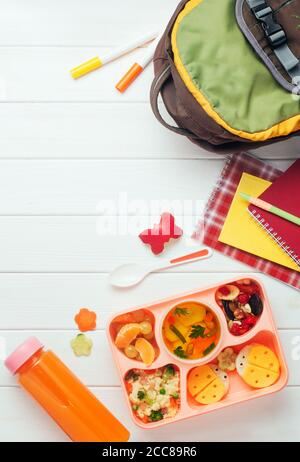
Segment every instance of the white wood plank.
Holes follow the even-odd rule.
[[[214,184],[223,166],[223,159],[217,160],[202,160],[166,160],[162,161],[154,160],[126,161],[77,160],[69,161],[64,160],[42,161],[34,160],[28,161],[24,160],[14,161],[4,160],[0,161],[0,197],[6,197],[0,203],[0,215],[96,215],[103,212],[103,201],[112,201],[118,208],[108,209],[105,202],[105,213],[111,215],[149,215],[149,208],[152,204],[151,211],[160,202],[165,210],[171,209],[170,202],[180,201],[176,211],[178,215],[198,215],[211,191]],[[281,160],[273,163],[283,170],[287,168],[290,162]],[[124,202],[131,201],[128,207],[119,207],[120,200]],[[187,211],[182,208],[188,204]],[[162,202],[169,200],[169,204]]]
[[[74,316],[81,307],[88,307],[96,312],[98,316],[98,328],[104,329],[109,318],[115,313],[138,306],[146,305],[160,299],[172,297],[178,294],[198,290],[202,287],[220,283],[231,278],[235,279],[237,275],[233,273],[164,273],[151,275],[144,282],[133,289],[125,290],[119,290],[111,287],[106,274],[0,274],[0,283],[1,305],[4,315],[0,317],[0,330],[19,330],[62,329],[69,330],[74,328]],[[286,329],[300,329],[300,301],[298,292],[266,276],[257,273],[253,274],[264,284],[271,304],[277,326]],[[238,277],[244,276],[239,272]]]
[[[104,103],[86,104],[75,103],[71,104],[15,104],[5,103],[0,105],[0,124],[2,128],[0,135],[0,158],[50,158],[104,158],[108,159],[179,158],[219,157],[197,147],[193,143],[166,130],[157,122],[148,104],[108,104]]]
[[[208,152],[198,147],[185,138],[176,135],[162,127],[156,120],[148,104],[134,103],[125,105],[120,102],[112,105],[108,103],[92,103],[56,104],[4,103],[0,104],[0,158],[14,159],[31,158],[41,159],[70,158],[126,159],[157,158],[164,159],[179,158],[183,159],[212,158],[220,159],[220,155]],[[257,155],[267,159],[284,159],[295,158],[299,156],[299,143],[296,138],[254,151]]]
[[[114,233],[105,235],[100,234],[107,224],[107,218],[84,217],[0,217],[0,272],[109,272],[119,265],[132,262],[149,263],[159,262],[163,258],[171,259],[194,251],[199,248],[199,244],[184,237],[177,241],[172,241],[162,256],[154,257],[148,247],[143,244],[137,236],[139,232],[146,227],[140,220],[133,217],[129,228],[130,234],[119,235]],[[235,272],[248,271],[248,267],[216,252],[213,257],[207,260],[184,265],[173,269],[173,271],[193,272],[230,271]],[[115,223],[120,223],[112,216],[109,221]],[[186,227],[187,237],[191,234]],[[123,217],[120,226],[124,223]],[[179,226],[181,221],[178,216]]]
[[[160,161],[156,160],[126,161],[98,161],[94,160],[86,161],[81,160],[67,161],[36,161],[14,161],[2,160],[0,164],[0,195],[7,199],[0,202],[0,214],[69,215],[95,215],[102,211],[97,208],[101,201],[113,201],[119,205],[120,194],[127,195],[129,201],[143,201],[184,200],[201,201],[207,196],[213,185],[222,166],[223,160],[206,162],[198,160],[184,161],[180,160]],[[127,211],[118,209],[109,211],[109,214],[126,215]],[[144,208],[148,204],[141,204],[136,214],[149,214],[148,210],[143,213]],[[132,215],[132,209],[139,204],[130,204]]]
[[[85,161],[81,160],[67,161],[11,161],[5,160],[0,162],[0,194],[7,199],[0,203],[0,214],[9,215],[98,215],[104,212],[109,215],[147,215],[157,208],[157,203],[169,202],[168,207],[178,203],[177,213],[197,214],[201,205],[211,189],[223,164],[222,160],[207,162],[196,160],[184,161],[180,160],[160,161],[145,160],[141,161]],[[183,210],[184,201],[193,201],[187,211]],[[111,208],[108,203],[103,201],[113,201]]]
[[[172,442],[182,441],[191,442],[220,442],[256,441],[267,442],[298,442],[300,438],[299,422],[300,404],[300,388],[288,388],[278,394],[252,401],[199,417],[154,430],[142,430],[135,426],[131,420],[120,389],[96,389],[92,388],[92,392],[114,413],[131,432],[131,441]],[[36,403],[20,389],[14,388],[0,388],[0,400],[2,404],[0,420],[1,431],[0,436],[0,441],[50,441],[54,442],[68,441],[66,437]]]
[[[2,71],[0,83],[0,102],[6,102],[115,102],[148,102],[150,87],[153,77],[153,65],[149,66],[128,90],[124,94],[120,94],[115,88],[116,84],[132,65],[145,52],[142,48],[82,78],[75,81],[70,77],[70,70],[81,63],[97,55],[103,55],[112,49],[111,47],[67,48],[50,47],[48,48],[0,47],[0,59],[2,63]]]
[[[25,2],[21,0],[0,0],[1,14],[0,22],[0,45],[19,46],[63,46],[112,45],[116,46],[144,34],[145,30],[160,28],[169,18],[178,4],[178,0],[153,0],[141,3],[137,0],[117,0],[113,3],[96,0],[85,0],[84,3],[80,0],[29,0]]]
[[[55,352],[71,369],[76,375],[80,376],[84,383],[90,386],[119,386],[120,382],[111,353],[110,348],[105,331],[96,331],[87,333],[87,336],[92,339],[94,344],[91,356],[78,358],[73,353],[70,346],[70,342],[77,334],[78,330],[61,331],[36,331],[32,330],[12,331],[4,331],[0,330],[0,340],[5,343],[7,354],[14,350],[18,345],[31,336],[35,336],[41,340],[47,348]],[[300,330],[280,330],[280,336],[290,370],[289,385],[293,386],[300,385],[300,370],[299,366],[300,356]],[[15,386],[16,382],[15,378],[10,376],[8,372],[4,367],[3,362],[0,362],[0,386]],[[70,323],[73,329],[73,324],[70,317]]]

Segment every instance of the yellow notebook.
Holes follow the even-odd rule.
[[[300,268],[291,258],[285,251],[280,248],[277,244],[266,232],[262,227],[260,227],[248,211],[248,205],[241,197],[239,193],[243,192],[255,197],[260,196],[272,183],[244,172],[232,203],[220,236],[219,241],[239,249],[300,272]]]

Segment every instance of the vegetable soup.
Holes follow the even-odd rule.
[[[220,325],[216,315],[209,307],[197,302],[190,301],[175,306],[166,316],[163,323],[162,332],[164,341],[169,351],[180,359],[187,360],[195,360],[200,359],[210,354],[216,347],[220,338]]]

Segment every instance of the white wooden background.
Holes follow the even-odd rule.
[[[107,277],[112,268],[124,262],[150,260],[151,256],[135,236],[100,236],[97,230],[102,223],[97,206],[102,199],[115,200],[120,192],[127,192],[129,199],[158,200],[205,200],[223,162],[222,158],[200,150],[187,141],[169,133],[156,122],[149,107],[148,96],[153,71],[150,67],[124,96],[114,90],[114,84],[139,53],[127,57],[77,82],[72,81],[67,71],[73,66],[165,22],[176,7],[177,0],[116,0],[112,3],[102,0],[0,0],[0,305],[0,341],[6,343],[8,352],[29,335],[36,335],[60,356],[131,431],[133,441],[299,441],[300,393],[299,348],[300,334],[300,293],[262,275],[270,297],[290,368],[289,386],[280,394],[154,431],[142,431],[132,423],[121,391],[104,330],[107,318],[114,312],[247,272],[246,267],[217,254],[208,262],[179,267],[171,272],[153,275],[137,288],[120,292],[109,287]],[[66,437],[33,401],[16,386],[16,381],[8,375],[0,362],[0,441],[67,441]],[[94,341],[93,354],[88,358],[75,358],[68,343],[76,333],[73,316],[82,305],[93,308],[99,315],[98,330],[90,335]],[[285,169],[298,154],[299,142],[293,141],[258,151],[259,155]],[[179,254],[190,249],[188,240],[183,240],[167,250],[166,256]]]

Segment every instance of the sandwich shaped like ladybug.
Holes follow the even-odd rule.
[[[208,365],[198,366],[192,370],[188,378],[188,390],[189,392],[199,404],[206,405],[213,404],[223,399],[223,398],[227,393],[229,389],[229,380],[228,375],[217,366],[213,364]]]
[[[265,388],[274,384],[280,378],[280,366],[278,358],[272,350],[264,345],[256,344],[251,344],[242,349],[236,359],[236,365],[237,371],[241,378],[250,386],[254,388]]]

